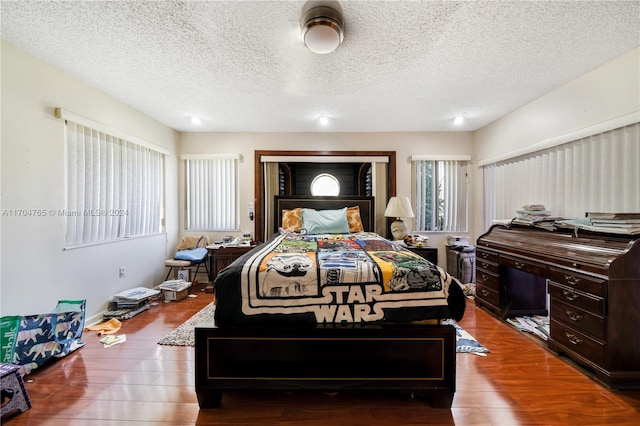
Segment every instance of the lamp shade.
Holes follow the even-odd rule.
[[[411,203],[408,197],[391,197],[384,213],[384,216],[389,217],[394,217],[398,218],[405,217],[415,217],[411,207]]]

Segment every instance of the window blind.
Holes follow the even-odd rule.
[[[640,122],[614,129],[508,160],[483,166],[485,224],[489,225],[493,219],[509,219],[514,217],[516,210],[527,204],[544,204],[553,216],[568,218],[584,218],[586,211],[623,212],[640,212]]]
[[[425,231],[467,232],[467,212],[468,208],[467,195],[467,162],[454,160],[414,160],[415,183],[416,231]]]
[[[238,156],[233,155],[227,156],[226,155],[202,158],[185,158],[186,162],[187,230],[226,231],[235,231],[239,230],[238,185],[237,171],[238,167]]]
[[[66,246],[77,246],[117,240],[131,237],[155,234],[161,231],[161,219],[163,187],[163,170],[164,154],[148,147],[137,144],[86,125],[66,120],[65,129],[67,173],[66,210],[62,213],[66,218]]]

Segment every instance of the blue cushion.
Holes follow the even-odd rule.
[[[349,233],[349,227],[347,219],[347,207],[336,210],[317,210],[304,208],[302,211],[302,222],[303,228],[307,230],[307,233],[312,234],[339,233]]]
[[[199,262],[203,260],[207,255],[207,249],[203,247],[197,248],[177,251],[174,258],[178,260],[185,260],[195,262]]]

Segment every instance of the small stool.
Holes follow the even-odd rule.
[[[3,417],[7,414],[17,410],[24,412],[31,408],[31,403],[22,378],[19,371],[20,365],[0,363],[1,383],[1,401],[0,417]]]

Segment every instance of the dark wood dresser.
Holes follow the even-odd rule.
[[[213,283],[219,272],[235,260],[255,247],[255,245],[251,246],[247,245],[240,245],[238,246],[231,246],[211,248],[208,247],[210,265],[209,270],[211,275],[210,282]]]
[[[592,371],[597,379],[614,388],[640,388],[640,280],[640,236],[625,236],[592,233],[585,231],[550,231],[529,227],[495,225],[477,239],[476,284],[476,303],[501,317],[532,314],[543,314],[550,309],[550,338],[545,344],[552,352],[564,355]]]

